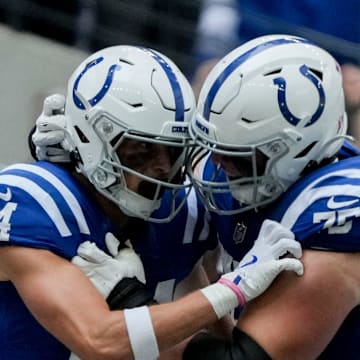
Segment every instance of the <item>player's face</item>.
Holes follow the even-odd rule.
[[[211,158],[214,163],[220,165],[230,179],[236,179],[246,177],[250,177],[254,176],[254,170],[253,161],[251,156],[230,156],[222,154],[216,153],[212,153]],[[266,157],[261,153],[257,151],[256,157],[256,161],[257,175],[263,175],[265,170],[266,162]]]
[[[127,167],[133,170],[149,177],[164,181],[168,181],[169,175],[173,161],[172,158],[174,149],[164,145],[149,142],[126,139],[117,150],[117,153],[122,164]],[[139,184],[144,180],[134,174],[129,173],[125,173],[125,176],[128,188],[133,191],[138,192]]]

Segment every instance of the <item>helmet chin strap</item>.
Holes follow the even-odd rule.
[[[274,200],[279,196],[280,196],[283,191],[280,185],[274,182],[264,182],[258,185],[255,189],[253,184],[241,185],[237,187],[231,191],[232,196],[241,203],[246,205],[261,204],[265,202],[270,202]]]
[[[257,189],[255,200],[254,197],[254,189],[253,185],[244,185],[233,191],[231,192],[233,197],[237,200],[242,204],[248,205],[252,205],[255,201],[256,203],[266,199],[268,197],[267,196],[261,193],[260,188]]]
[[[124,188],[120,185],[112,188],[112,197],[126,216],[137,217],[146,220],[148,220],[152,212],[160,207],[161,203],[161,200],[150,200],[139,194]]]

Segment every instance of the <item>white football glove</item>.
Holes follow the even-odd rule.
[[[267,289],[279,273],[285,270],[293,271],[299,275],[303,275],[303,265],[300,260],[302,253],[301,244],[294,239],[294,234],[275,221],[265,220],[260,230],[258,237],[250,251],[244,257],[234,271],[222,276],[219,281],[220,283],[228,286],[236,292],[242,306],[247,302],[257,297]],[[279,258],[289,253],[295,258]]]
[[[95,243],[87,241],[83,243],[78,247],[77,256],[73,257],[72,261],[91,281],[104,298],[106,299],[117,283],[124,278],[130,278],[135,277],[144,284],[145,282],[145,276],[143,266],[139,257],[132,248],[124,248],[118,251],[119,242],[112,233],[107,233],[105,239],[109,251],[114,257],[108,255],[97,247]]]
[[[304,273],[303,265],[299,259],[302,255],[301,245],[294,238],[294,234],[278,223],[270,220],[265,220],[260,230],[259,235],[250,251],[245,256],[234,271],[228,273],[221,276],[217,283],[202,290],[202,291],[212,305],[219,319],[237,306],[243,306],[249,301],[261,295],[271,284],[278,274],[285,270],[293,271],[300,276]],[[289,253],[295,257],[292,258],[279,258]]]
[[[32,137],[32,141],[36,148],[36,155],[39,160],[45,160],[53,162],[70,162],[70,153],[73,148],[68,138],[66,130],[67,121],[67,117],[64,113],[65,103],[65,99],[64,95],[58,94],[54,94],[45,98],[43,105],[43,111],[36,121],[36,129]]]

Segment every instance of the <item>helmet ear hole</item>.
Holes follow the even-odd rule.
[[[296,159],[305,157],[317,143],[316,141],[314,142],[313,142],[306,147],[306,148],[301,151],[295,156],[293,157]]]
[[[114,148],[120,139],[123,135],[124,133],[122,132],[120,133],[113,138],[110,142],[110,145]]]
[[[88,139],[78,126],[75,125],[74,128],[79,138],[82,143],[89,143],[89,140]]]

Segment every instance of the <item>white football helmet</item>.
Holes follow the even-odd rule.
[[[70,140],[74,142],[76,164],[79,171],[86,176],[98,191],[118,205],[125,214],[156,222],[170,221],[186,200],[186,196],[177,197],[181,193],[190,191],[190,183],[183,184],[184,166],[191,144],[188,128],[189,122],[195,111],[195,101],[191,86],[177,66],[167,57],[151,49],[132,46],[114,46],[99,51],[93,54],[80,64],[70,77],[68,84],[65,112],[69,119],[67,126]],[[169,147],[172,168],[166,179],[158,179],[135,170],[121,161],[118,149],[129,139],[140,141],[143,144],[161,144]],[[168,212],[162,211],[163,217],[151,218],[152,212],[160,207],[163,191],[172,192],[172,204],[167,204]],[[144,191],[135,192],[129,189],[126,182],[126,174],[132,174],[142,178],[141,187]]]
[[[190,169],[191,174],[198,189],[209,209],[221,214],[241,212],[273,201],[306,172],[324,163],[333,161],[344,140],[347,127],[341,71],[339,65],[329,53],[305,39],[288,35],[270,35],[257,38],[235,49],[217,63],[208,76],[203,85],[199,96],[197,113],[191,124],[190,133],[198,145],[214,154],[221,154],[244,174],[237,178],[228,174],[224,176],[215,172],[221,172],[219,166],[215,166],[211,175],[199,174]],[[225,211],[220,204],[221,195],[229,192],[241,203],[239,209]]]

